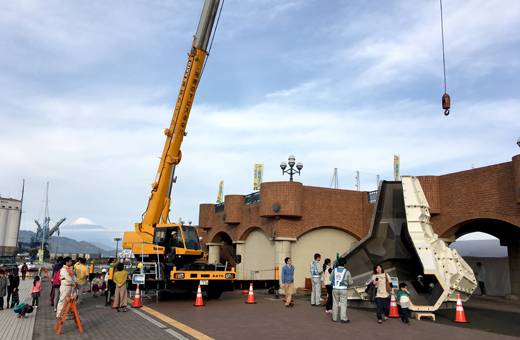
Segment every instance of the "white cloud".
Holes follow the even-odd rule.
[[[401,155],[403,174],[436,175],[469,169],[472,163],[481,166],[509,161],[519,151],[515,143],[520,129],[518,114],[520,103],[516,90],[519,86],[518,38],[510,32],[519,32],[520,5],[501,0],[496,2],[472,1],[462,4],[445,4],[445,28],[449,93],[452,97],[452,114],[445,118],[440,102],[442,94],[442,61],[438,4],[377,1],[366,3],[305,1],[279,2],[265,1],[226,2],[208,66],[198,91],[182,147],[183,159],[177,169],[178,180],[173,189],[171,218],[198,221],[199,203],[215,203],[219,180],[225,180],[224,194],[248,194],[252,189],[254,163],[264,163],[266,181],[286,181],[278,165],[292,154],[305,165],[298,179],[306,185],[329,187],[334,167],[340,169],[340,188],[354,189],[354,171],[361,171],[361,190],[374,190],[376,173],[383,179],[392,179],[393,154]],[[50,209],[52,219],[88,217],[110,230],[129,231],[141,220],[165,140],[163,130],[169,125],[181,78],[202,2],[156,2],[119,4],[93,1],[79,6],[53,0],[44,6],[38,2],[8,2],[0,4],[0,38],[10,53],[0,55],[0,67],[6,71],[0,82],[0,119],[3,136],[0,152],[0,192],[19,198],[22,179],[27,179],[22,229],[32,228],[41,208],[46,181],[50,182]]]

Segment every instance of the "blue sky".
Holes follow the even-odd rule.
[[[520,136],[520,61],[520,2],[508,1],[443,1],[447,84],[452,104],[451,114],[445,118],[440,101],[444,94],[439,1],[322,1],[226,0],[209,59],[198,90],[182,148],[183,158],[177,170],[178,181],[173,190],[171,219],[198,222],[199,203],[215,203],[219,181],[224,180],[224,194],[249,194],[253,188],[253,163],[264,163],[264,181],[286,181],[278,165],[292,154],[305,166],[297,179],[305,185],[329,187],[334,168],[349,170],[339,172],[340,188],[355,190],[355,170],[361,171],[361,190],[375,190],[376,178],[392,180],[393,154],[401,155],[402,175],[440,175],[505,162],[520,152],[515,140]],[[0,152],[0,195],[19,199],[23,178],[26,184],[22,229],[34,229],[34,220],[43,218],[42,202],[47,180],[50,184],[50,211],[53,222],[67,216],[66,225],[82,217],[113,231],[132,230],[144,211],[164,142],[163,129],[168,127],[203,1],[88,1],[21,1],[0,3],[0,125],[3,137]]]

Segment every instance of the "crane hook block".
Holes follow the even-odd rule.
[[[448,116],[450,112],[449,113],[450,105],[450,97],[449,95],[445,93],[442,98],[442,106],[445,111],[444,110],[444,115],[447,116]]]

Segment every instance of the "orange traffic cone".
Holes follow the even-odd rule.
[[[250,292],[246,289],[245,289],[241,292],[244,294],[248,294]],[[247,281],[247,278],[244,278],[244,281]]]
[[[456,317],[454,321],[455,322],[463,323],[467,323],[464,312],[460,296],[458,293],[457,298],[456,313]]]
[[[139,286],[138,284],[136,290],[134,300],[132,307],[133,308],[138,308],[142,307],[141,302]]]
[[[255,300],[254,302],[253,286],[253,282],[252,284],[251,282],[249,291],[248,300],[245,302],[248,304],[256,304]]]
[[[204,304],[201,291],[201,287],[199,284],[197,294],[196,301],[194,306],[204,306]]]
[[[390,308],[389,317],[396,318],[400,317],[399,316],[398,310],[395,297],[394,295],[391,295],[391,299]]]

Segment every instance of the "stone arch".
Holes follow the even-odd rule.
[[[321,260],[322,265],[326,257],[332,260],[336,260],[336,254],[342,255],[345,252],[350,249],[350,247],[358,242],[359,238],[354,234],[345,229],[331,226],[322,226],[303,233],[299,235],[296,242],[291,245],[291,257],[294,265],[298,270],[295,271],[295,287],[305,287],[305,278],[310,278],[310,264],[313,260],[314,253],[320,253],[322,257]]]

